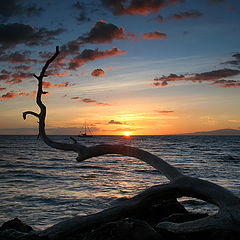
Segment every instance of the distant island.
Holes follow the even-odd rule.
[[[234,129],[217,129],[219,130],[207,131],[198,132],[190,133],[186,133],[182,135],[240,135],[240,130]]]

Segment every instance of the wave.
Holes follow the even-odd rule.
[[[152,169],[154,170],[142,169],[136,169],[138,170],[133,170],[133,172],[138,173],[151,174],[155,174],[153,175],[158,174],[159,176],[160,172],[158,170]]]

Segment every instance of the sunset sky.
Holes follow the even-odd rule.
[[[44,84],[45,89],[49,94],[42,99],[47,107],[47,134],[78,134],[85,121],[95,135],[109,135],[122,134],[127,131],[134,135],[154,135],[186,133],[227,128],[240,129],[240,0],[83,0],[79,1],[49,0],[5,0],[0,2],[0,134],[37,134],[37,119],[30,116],[24,121],[21,113],[27,110],[39,111],[34,99],[37,83],[32,74],[38,75],[44,63],[55,51],[56,46],[60,46],[60,54],[50,68]]]

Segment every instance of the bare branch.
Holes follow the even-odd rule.
[[[143,161],[152,166],[159,171],[164,175],[171,181],[175,180],[183,176],[174,166],[172,166],[160,158],[148,152],[135,147],[132,147],[124,145],[116,145],[104,144],[102,145],[98,145],[87,148],[87,150],[83,152],[79,152],[79,156],[77,157],[77,161],[81,162],[83,160],[107,154],[120,154],[126,156],[134,157],[139,159]]]
[[[26,120],[27,115],[32,115],[38,118],[39,118],[39,114],[36,113],[31,111],[25,111],[27,112],[23,112],[23,119]]]
[[[77,143],[77,140],[75,138],[71,137],[68,137],[75,143]]]
[[[46,107],[42,101],[41,96],[46,93],[42,90],[43,78],[47,76],[45,73],[50,64],[53,62],[59,53],[58,47],[56,47],[56,51],[53,56],[46,61],[39,76],[33,75],[38,81],[38,89],[36,98],[36,102],[40,109],[40,114],[31,111],[27,111],[23,113],[24,120],[28,114],[35,116],[39,119],[39,135],[48,146],[65,151],[72,151],[78,153],[77,161],[81,162],[87,159],[107,154],[119,154],[137,158],[147,163],[162,173],[170,180],[169,184],[158,186],[151,188],[131,199],[120,207],[115,207],[93,215],[82,217],[76,217],[67,221],[58,224],[39,233],[42,235],[47,236],[53,239],[62,239],[70,232],[80,232],[84,229],[90,227],[99,222],[111,221],[120,216],[124,216],[129,211],[150,202],[154,202],[156,198],[177,197],[188,196],[195,197],[214,204],[219,207],[219,212],[214,216],[182,224],[166,223],[160,223],[157,227],[176,232],[186,231],[187,232],[209,229],[221,229],[236,230],[240,229],[240,199],[226,189],[220,186],[201,179],[188,177],[179,172],[174,166],[172,166],[160,158],[148,152],[135,147],[120,145],[103,144],[87,147],[78,143],[75,139],[71,137],[73,144],[56,142],[52,140],[46,135],[45,130]]]

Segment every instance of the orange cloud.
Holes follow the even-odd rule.
[[[105,7],[111,11],[114,15],[137,15],[135,14],[147,15],[153,12],[155,13],[159,11],[161,9],[173,4],[185,2],[182,0],[160,0],[156,1],[144,0],[139,1],[135,0],[128,0],[130,1],[124,0],[119,0],[115,1],[109,0],[101,0],[104,7]]]
[[[150,40],[163,40],[167,39],[167,35],[164,33],[159,32],[161,31],[156,31],[152,33],[145,33],[142,35],[143,39]]]
[[[110,124],[122,125],[124,123],[118,122],[120,121],[111,120],[107,123]]]
[[[95,100],[89,98],[86,98],[82,99],[78,101],[79,103],[82,102],[84,103],[97,105],[102,106],[110,106],[110,104],[99,102],[98,102]],[[74,98],[70,98],[73,99],[79,99],[79,97],[72,97]]]
[[[22,70],[24,71],[27,71],[33,68],[31,67],[33,66],[22,65],[18,65],[20,66],[16,66],[13,68],[19,71]]]
[[[0,99],[7,100],[8,100],[21,96],[28,96],[31,94],[29,93],[24,92],[16,93],[13,91],[9,91],[11,92],[7,92],[7,93],[2,95],[1,97],[0,95]]]
[[[162,114],[166,114],[173,113],[175,111],[163,110],[156,110],[156,112]]]
[[[226,69],[221,69],[207,72],[190,74],[180,75],[175,74],[171,74],[167,76],[163,76],[159,78],[155,78],[153,84],[155,86],[167,86],[168,82],[181,81],[202,82],[209,82],[210,85],[217,85],[217,87],[221,88],[225,88],[240,87],[240,81],[222,79],[224,78],[233,77],[239,75],[240,75],[240,70],[232,69],[228,69],[224,68]]]
[[[58,73],[55,75],[59,77],[70,76],[71,74],[69,72],[65,71],[62,73]]]
[[[24,52],[15,51],[15,52],[8,54],[2,54],[0,57],[0,61],[2,62],[19,63],[23,63],[27,64],[31,62],[35,63],[38,61],[34,59],[29,57],[31,53],[31,51],[22,51]]]
[[[94,69],[93,71],[92,69],[91,75],[95,77],[105,76],[103,75],[105,74],[104,70],[100,69]]]
[[[32,73],[28,73],[19,71],[11,75],[11,80],[6,81],[6,83],[11,84],[17,84],[22,83],[22,81],[26,79],[34,77],[33,76],[33,74]]]
[[[93,61],[97,59],[106,58],[114,56],[125,55],[126,51],[127,50],[124,50],[122,51],[115,47],[112,47],[114,48],[104,51],[100,51],[97,49],[93,50],[89,49],[85,49],[84,51],[73,58],[69,63],[69,67],[68,69],[72,70],[76,70],[77,68],[82,66],[85,63],[89,61]]]
[[[10,72],[7,72],[7,71],[3,69],[0,73],[0,81],[8,81],[10,78]]]
[[[48,88],[59,87],[57,88],[70,87],[71,85],[69,81],[68,81],[58,84],[52,84],[51,82],[43,81],[43,86],[42,84],[43,88]]]

